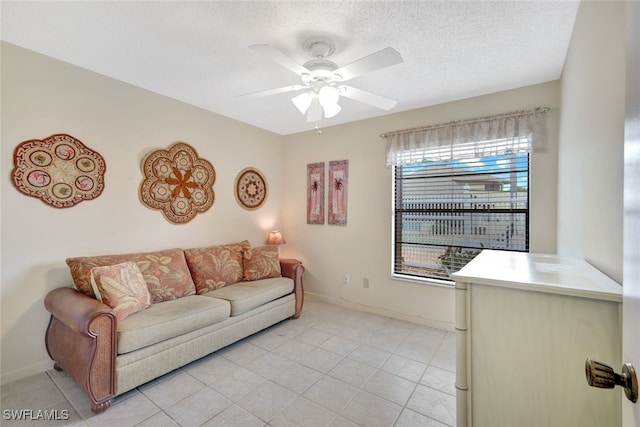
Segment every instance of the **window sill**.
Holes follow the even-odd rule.
[[[425,285],[453,288],[455,286],[455,282],[452,280],[440,279],[428,278],[424,278],[415,276],[399,274],[392,274],[392,280],[415,283]]]

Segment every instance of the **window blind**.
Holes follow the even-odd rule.
[[[499,249],[517,251],[529,251],[529,152],[495,154],[490,150],[484,150],[490,154],[480,157],[460,156],[446,160],[428,160],[395,166],[394,177],[394,246],[393,274],[400,275],[444,279],[461,268],[483,249]],[[499,145],[500,140],[486,142],[487,147]]]

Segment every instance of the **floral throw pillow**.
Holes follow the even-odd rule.
[[[147,287],[145,280],[136,263],[128,261],[124,263],[111,266],[94,267],[91,271],[91,283],[96,298],[113,309],[117,319],[121,320],[134,313],[148,307],[151,303],[151,296]]]
[[[153,303],[161,302],[195,294],[196,290],[182,249],[168,249],[163,251],[136,253],[67,258],[66,262],[69,267],[76,289],[90,297],[95,297],[90,281],[90,273],[94,267],[114,265],[128,261],[135,262],[143,275],[152,298]]]
[[[249,241],[244,241],[239,243],[198,248],[185,250],[185,257],[193,278],[196,288],[198,294],[202,294],[243,280],[243,249],[250,248]]]
[[[267,245],[267,246],[245,249],[243,253],[244,281],[250,281],[281,276],[281,270],[278,252],[278,247],[274,245]]]

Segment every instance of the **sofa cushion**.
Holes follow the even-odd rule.
[[[117,336],[117,348],[118,354],[124,354],[198,329],[226,319],[230,314],[230,304],[226,301],[219,299],[193,295],[173,300],[154,304],[142,311],[135,313],[118,323]]]
[[[190,249],[184,251],[186,260],[194,281],[197,293],[202,294],[243,280],[243,250],[251,247],[247,240],[233,244],[221,245]]]
[[[226,287],[203,294],[203,296],[212,297],[226,300],[230,303],[231,309],[231,316],[236,316],[251,310],[264,304],[291,293],[294,288],[294,283],[292,279],[283,277],[265,279],[249,282],[242,282],[227,286]]]
[[[122,320],[131,314],[146,308],[151,304],[151,297],[144,279],[138,267],[134,262],[129,261],[124,263],[111,266],[94,267],[91,271],[91,280],[92,288],[98,300],[104,303],[112,308],[118,320]]]
[[[196,290],[182,250],[177,248],[153,252],[67,258],[66,262],[70,269],[75,287],[81,292],[91,297],[95,297],[90,281],[91,268],[112,265],[130,261],[136,262],[144,278],[151,295],[152,303],[160,302],[195,294]]]
[[[281,276],[281,270],[278,252],[278,247],[274,245],[269,245],[260,247],[244,249],[243,255],[244,281],[252,281],[269,278],[277,277]]]

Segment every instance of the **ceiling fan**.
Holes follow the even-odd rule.
[[[322,37],[315,37],[308,40],[304,46],[305,52],[314,58],[301,65],[296,62],[287,55],[267,44],[256,44],[249,46],[250,49],[279,64],[299,75],[301,79],[301,84],[292,85],[243,95],[254,97],[271,95],[289,92],[304,91],[293,97],[292,101],[301,113],[306,114],[307,122],[318,122],[322,117],[329,118],[333,117],[341,111],[341,107],[338,103],[341,95],[370,105],[386,111],[396,106],[396,101],[373,93],[343,84],[352,78],[396,64],[401,63],[403,60],[399,52],[390,47],[381,50],[341,67],[326,58],[332,55],[335,50],[335,46],[329,39]]]

